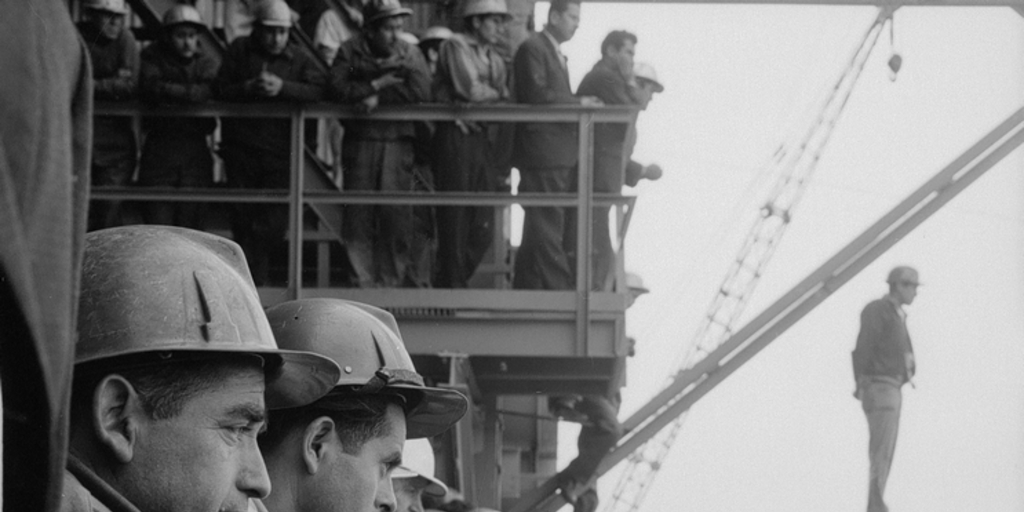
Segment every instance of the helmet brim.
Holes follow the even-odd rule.
[[[341,375],[341,369],[329,358],[310,352],[283,350],[269,351],[265,354],[282,358],[279,368],[276,372],[268,372],[265,395],[265,399],[268,409],[277,409],[304,406],[314,402],[331,390]]]
[[[466,397],[457,391],[443,388],[400,385],[391,385],[388,389],[404,396],[408,405],[406,412],[406,426],[407,432],[406,439],[413,439],[433,437],[447,431],[465,415],[468,409],[468,401]]]

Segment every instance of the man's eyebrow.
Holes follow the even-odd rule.
[[[252,423],[265,422],[267,418],[266,409],[264,406],[256,403],[246,403],[236,405],[227,410],[225,415],[234,418],[240,418],[245,419]]]

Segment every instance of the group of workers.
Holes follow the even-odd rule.
[[[97,230],[85,236],[71,395],[69,447],[60,508],[63,512],[200,510],[230,512],[265,511],[423,511],[422,493],[443,494],[446,487],[433,476],[433,455],[429,442],[405,445],[406,440],[428,439],[447,430],[467,412],[467,399],[456,391],[428,386],[412,364],[393,316],[373,306],[339,299],[294,300],[263,309],[239,245],[216,235],[178,227],[137,225]]]
[[[650,66],[633,62],[637,36],[625,31],[612,31],[601,45],[602,58],[573,94],[560,44],[572,38],[581,17],[579,0],[554,0],[543,31],[531,34],[513,54],[507,45],[506,26],[511,16],[504,0],[467,0],[461,9],[462,33],[434,26],[417,45],[404,26],[412,11],[395,0],[370,0],[356,13],[331,9],[319,16],[313,42],[327,66],[291,36],[295,15],[284,0],[253,2],[251,33],[237,31],[219,63],[200,42],[207,32],[198,11],[186,2],[172,7],[163,16],[163,34],[141,52],[126,23],[125,0],[84,0],[80,30],[92,56],[95,98],[105,100],[139,99],[161,105],[198,104],[214,99],[245,103],[333,101],[370,113],[379,106],[436,102],[466,104],[510,103],[645,106],[662,87]],[[575,124],[385,121],[368,116],[320,125],[339,164],[336,180],[345,191],[382,191],[509,192],[512,165],[520,170],[519,192],[572,192],[576,189],[577,139]],[[346,205],[342,238],[355,287],[467,287],[495,238],[494,207],[385,205]],[[214,117],[145,117],[139,162],[131,117],[96,116],[92,164],[93,185],[126,186],[135,179],[139,186],[201,188],[213,185],[212,135],[217,127]],[[242,189],[287,189],[290,184],[292,153],[291,121],[286,118],[222,117],[216,153],[223,159],[226,187]],[[513,287],[525,289],[574,289],[576,212],[566,207],[528,207],[525,216],[523,242],[515,262]],[[286,206],[242,204],[229,208],[231,236],[246,250],[257,285],[268,281],[269,253],[286,237]],[[619,193],[622,185],[662,175],[658,165],[643,166],[631,161],[635,127],[608,123],[595,128],[594,192]],[[610,290],[615,258],[609,233],[609,207],[594,208],[593,290]],[[204,229],[205,214],[199,203],[147,201],[141,209],[143,222]],[[117,202],[99,202],[91,212],[90,230],[119,225]]]

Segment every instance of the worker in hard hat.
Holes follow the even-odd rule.
[[[200,43],[200,35],[207,30],[197,9],[185,4],[177,4],[166,11],[163,18],[161,38],[141,52],[140,94],[148,103],[168,105],[197,104],[207,102],[212,96],[212,87],[220,64]],[[216,119],[211,117],[152,117],[144,119],[145,139],[140,160],[138,182],[140,186],[203,188],[213,186],[213,161],[208,139],[216,127]],[[173,225],[198,229],[202,227],[203,213],[202,203],[172,202],[145,202],[143,209],[145,222],[152,224]]]
[[[397,503],[396,512],[424,512],[423,497],[443,498],[448,491],[447,485],[434,477],[435,459],[433,449],[428,439],[422,438],[407,441],[404,446],[401,465],[394,470],[391,476]]]
[[[267,496],[271,483],[255,438],[265,424],[268,408],[302,406],[326,394],[342,372],[332,360],[316,354],[278,349],[238,245],[217,236],[176,227],[131,226],[90,232],[85,241],[70,419],[70,446],[61,511],[73,512],[112,510],[245,512],[250,498]]]
[[[625,172],[625,185],[635,187],[641,179],[647,179],[653,181],[660,179],[663,173],[662,167],[655,163],[644,165],[632,159],[632,155],[637,139],[636,122],[630,125],[625,144],[625,159],[627,160]],[[644,62],[636,62],[633,69],[633,75],[640,98],[641,109],[645,110],[653,98],[654,94],[664,92],[664,87],[658,79],[655,69],[652,65]]]
[[[132,99],[136,96],[139,70],[139,46],[131,31],[126,25],[128,11],[124,0],[82,0],[82,20],[77,26],[88,48],[93,76],[93,92],[95,100],[120,101]],[[132,118],[123,116],[95,116],[93,124],[93,144],[91,174],[92,186],[127,186],[132,180],[137,165],[137,146]],[[89,207],[89,230],[113,226],[122,223],[120,201],[97,201]]]
[[[217,80],[219,98],[233,102],[312,102],[322,98],[327,76],[308,52],[291,40],[292,14],[284,0],[274,0],[258,11],[252,34],[234,40],[227,49]],[[224,161],[228,187],[244,189],[288,189],[291,183],[291,120],[286,118],[239,118],[223,117],[220,154]],[[288,220],[287,205],[238,204],[232,211],[232,233],[249,258],[256,284],[261,285],[269,280],[269,254],[282,246]]]
[[[269,512],[364,512],[368,510],[396,510],[397,502],[390,477],[402,463],[404,440],[432,437],[445,431],[463,416],[467,408],[467,399],[456,391],[426,386],[412,364],[393,316],[379,308],[356,302],[325,298],[289,301],[268,308],[267,315],[276,338],[282,348],[320,354],[336,360],[344,370],[333,390],[320,400],[303,407],[274,411],[267,430],[259,439],[275,491],[261,503]]]
[[[469,0],[464,5],[462,15],[466,32],[455,34],[439,46],[440,53],[434,84],[435,99],[440,102],[462,104],[488,104],[508,102],[511,98],[505,62],[497,48],[504,32],[505,25],[511,17],[504,0]],[[433,140],[436,186],[438,191],[494,193],[498,190],[495,150],[490,139],[491,124],[456,120],[449,122],[439,122]],[[445,206],[437,208],[438,226],[438,250],[435,286],[445,288],[465,288],[491,245],[495,226],[494,208],[478,206]]]
[[[425,30],[418,45],[427,63],[432,77],[436,75],[437,65],[439,57],[439,48],[442,43],[452,37],[453,33],[448,27],[442,26],[432,26]]]
[[[867,304],[860,314],[860,329],[852,356],[853,368],[856,386],[855,397],[860,400],[869,426],[869,448],[870,470],[867,512],[883,512],[888,510],[883,498],[896,444],[902,400],[901,386],[912,381],[916,371],[915,357],[906,323],[905,306],[913,303],[920,285],[917,269],[907,266],[897,266],[891,270],[886,279],[889,289],[886,295]]]
[[[419,48],[399,38],[413,10],[402,6],[399,0],[372,0],[363,9],[365,25],[362,33],[342,44],[331,70],[331,93],[334,100],[367,112],[373,111],[380,105],[407,105],[430,101],[430,74]],[[418,264],[409,242],[415,232],[415,214],[412,205],[349,205],[346,209],[343,237],[357,287],[430,287],[430,272]],[[351,191],[408,192],[415,189],[415,155],[416,123],[409,121],[386,121],[362,118],[346,120],[342,154],[344,189]]]

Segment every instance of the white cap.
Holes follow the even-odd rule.
[[[444,483],[434,477],[434,469],[435,463],[433,449],[428,439],[424,438],[410,439],[405,442],[403,450],[402,464],[392,472],[392,479],[405,478],[421,478],[427,481],[429,485],[424,489],[424,493],[432,496],[441,497],[447,493],[448,489]]]

